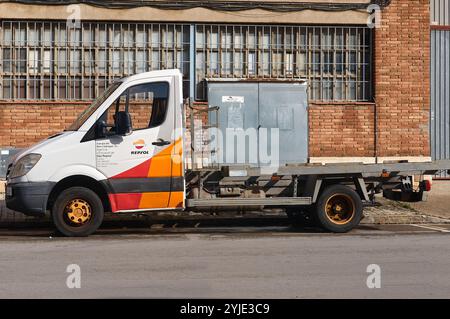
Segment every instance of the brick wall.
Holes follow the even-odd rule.
[[[429,126],[430,98],[430,27],[429,0],[393,0],[390,6],[385,9],[382,14],[382,25],[375,33],[375,100],[377,104],[378,140],[378,156],[397,156],[401,155],[418,156],[430,156]]]
[[[53,134],[60,132],[70,126],[77,117],[90,103],[88,102],[36,102],[24,102],[20,103],[14,102],[0,102],[0,118],[2,123],[0,126],[0,147],[10,147],[21,148],[26,147]],[[149,108],[144,103],[131,103],[130,110],[132,117],[133,127],[138,128],[142,128],[148,126],[150,115]],[[112,116],[108,116],[108,123],[113,123]]]
[[[309,123],[310,129],[310,157],[349,157],[430,156],[429,123],[430,102],[429,71],[430,59],[429,0],[393,0],[389,6],[382,11],[382,27],[375,30],[374,77],[375,95],[373,104],[350,103],[346,104],[325,103],[310,103]]]
[[[317,103],[311,103],[309,106],[309,149],[310,157],[371,157],[375,156],[374,109],[374,103],[335,103],[331,104]]]
[[[26,147],[53,134],[61,131],[69,126],[79,114],[84,110],[88,103],[63,103],[41,102],[22,102],[24,103],[2,101],[0,104],[0,147],[12,147],[21,148]]]

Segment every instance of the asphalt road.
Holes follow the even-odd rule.
[[[337,235],[305,231],[297,232],[287,227],[240,227],[166,229],[104,230],[97,235],[88,238],[72,239],[54,237],[48,230],[0,231],[0,298],[149,298],[359,298],[450,298],[450,227],[443,225],[434,229],[412,226],[363,227],[349,234]],[[371,289],[367,287],[367,267],[372,263],[381,267],[381,289]],[[66,271],[69,264],[79,264],[81,288],[69,289],[65,283],[69,275]]]

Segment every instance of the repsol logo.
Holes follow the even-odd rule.
[[[131,151],[131,155],[148,155],[149,153],[149,151]]]
[[[146,147],[146,144],[144,140],[143,139],[139,139],[134,142],[133,143],[135,150],[133,151],[131,151],[131,155],[147,155],[150,153],[146,150],[143,149]]]

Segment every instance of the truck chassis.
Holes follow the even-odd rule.
[[[345,210],[345,206],[353,207],[349,218],[343,218],[336,225],[323,223],[318,224],[327,230],[335,232],[345,232],[355,227],[362,217],[362,207],[375,204],[375,194],[382,193],[384,197],[394,200],[410,202],[415,202],[424,200],[426,192],[430,190],[431,185],[429,181],[423,178],[424,175],[435,175],[442,171],[450,170],[450,160],[421,163],[409,163],[405,162],[377,164],[364,164],[354,163],[350,164],[304,165],[294,165],[281,167],[268,176],[261,168],[223,166],[216,169],[200,169],[188,171],[186,175],[187,191],[186,210],[212,210],[216,211],[232,209],[243,210],[269,208],[281,208],[285,209],[294,222],[317,219],[322,202],[327,201],[336,196],[338,204],[334,208],[335,220],[340,210]],[[353,222],[350,226],[346,224],[345,220],[350,221],[350,217]],[[420,178],[418,182],[414,184],[414,178]]]

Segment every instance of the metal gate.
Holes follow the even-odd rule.
[[[431,146],[432,156],[434,160],[446,159],[450,159],[450,31],[442,30],[432,30],[431,39],[431,125]],[[439,177],[448,177],[448,175],[442,175]]]

